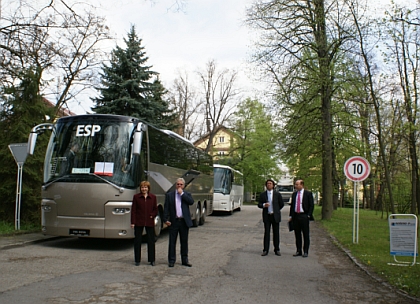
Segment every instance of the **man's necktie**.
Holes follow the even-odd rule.
[[[297,213],[301,213],[300,200],[300,192],[299,190],[297,194],[297,198],[296,205],[297,203],[296,207],[296,211]]]

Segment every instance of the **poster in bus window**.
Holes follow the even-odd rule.
[[[94,173],[98,175],[109,176],[113,176],[114,164],[113,162],[95,162],[95,164]]]

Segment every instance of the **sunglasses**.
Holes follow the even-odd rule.
[[[180,185],[181,186],[185,184],[182,183],[178,183],[176,184],[177,186]]]

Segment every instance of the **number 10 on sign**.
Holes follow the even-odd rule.
[[[345,162],[344,168],[344,172],[347,178],[353,181],[357,182],[365,180],[369,175],[370,173],[370,165],[368,161],[364,158],[359,156],[355,156],[350,158]]]
[[[348,159],[345,163],[344,168],[344,172],[347,178],[354,182],[354,204],[353,227],[353,243],[358,243],[359,219],[359,209],[358,194],[357,196],[358,190],[358,186],[359,182],[365,180],[369,176],[370,172],[370,165],[368,161],[364,158],[359,156],[355,156]]]

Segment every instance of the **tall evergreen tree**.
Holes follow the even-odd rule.
[[[157,77],[158,73],[151,70],[152,66],[145,65],[148,59],[141,44],[142,40],[138,38],[134,26],[132,26],[127,39],[124,39],[126,46],[125,50],[118,46],[112,51],[110,65],[103,65],[101,76],[102,87],[98,89],[102,95],[98,98],[91,98],[96,105],[91,109],[97,113],[124,115],[136,117],[161,128],[169,129],[173,127],[170,122],[172,118],[171,110],[169,108],[169,103],[163,99],[166,91]]]
[[[54,114],[54,109],[47,106],[43,101],[39,91],[41,70],[36,68],[20,72],[19,76],[20,80],[18,85],[14,86],[2,87],[1,92],[2,108],[0,112],[0,129],[4,131],[0,133],[0,141],[4,144],[0,151],[0,198],[0,220],[6,221],[12,223],[14,217],[16,193],[16,185],[17,165],[8,147],[9,143],[23,143],[27,142],[30,131],[32,127],[38,124],[47,122],[48,117],[52,118]],[[23,167],[21,201],[21,223],[40,223],[40,213],[39,211],[41,199],[42,170],[46,146],[48,141],[48,136],[40,136],[37,144],[37,148],[34,155],[27,158]]]
[[[168,92],[164,87],[158,77],[153,83],[152,88],[152,95],[150,99],[151,103],[150,102],[151,107],[152,117],[156,118],[153,123],[158,126],[164,127],[164,128],[172,130],[176,129],[178,126],[175,112],[169,109],[170,105],[169,98],[164,98]]]

